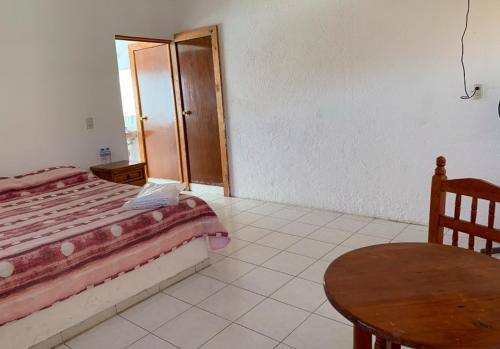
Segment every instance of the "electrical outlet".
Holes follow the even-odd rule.
[[[474,85],[474,93],[475,91],[474,99],[481,99],[483,96],[483,85],[479,84],[475,84],[477,85]]]
[[[92,117],[87,117],[85,120],[86,125],[86,129],[89,130],[95,129],[94,128],[94,118]]]

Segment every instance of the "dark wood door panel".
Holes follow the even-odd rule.
[[[189,165],[190,181],[195,183],[216,184],[222,184],[223,182],[217,104],[212,47],[211,37],[202,37],[175,43],[177,47],[178,63],[182,98],[183,102],[183,117],[185,126],[186,140],[187,145],[186,149]]]

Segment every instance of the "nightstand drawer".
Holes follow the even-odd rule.
[[[121,173],[117,173],[113,174],[113,181],[116,182],[121,183],[125,183],[135,181],[137,181],[144,178],[144,174],[142,169],[134,169],[136,170]]]
[[[143,162],[120,161],[107,164],[97,165],[91,167],[92,172],[99,178],[118,183],[143,186],[147,181],[145,166],[147,165]]]

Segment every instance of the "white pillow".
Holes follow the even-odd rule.
[[[136,197],[126,202],[123,207],[127,209],[145,209],[169,206],[178,205],[180,192],[184,189],[184,185],[180,183],[157,184],[153,183],[147,183],[137,195]]]

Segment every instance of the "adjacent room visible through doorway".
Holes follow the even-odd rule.
[[[136,162],[140,161],[137,122],[134,97],[129,58],[128,51],[128,45],[135,43],[135,41],[121,40],[115,40],[119,73],[121,97],[126,136],[129,156],[129,161]]]

